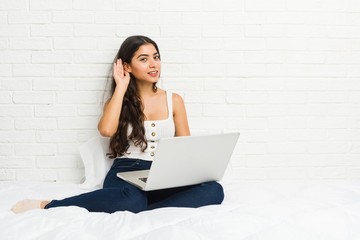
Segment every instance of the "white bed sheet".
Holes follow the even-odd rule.
[[[45,210],[35,210],[20,214],[13,214],[10,209],[14,202],[24,198],[47,199],[59,198],[70,196],[88,191],[83,189],[77,184],[35,182],[0,182],[0,239],[4,240],[11,239],[17,240],[36,239],[130,239],[138,240],[143,239],[204,239],[268,240],[320,240],[360,240],[360,181],[271,181],[247,182],[234,180],[223,182],[226,196],[224,203],[219,206],[208,206],[196,209],[180,208],[165,208],[142,212],[138,214],[127,212],[117,212],[113,214],[99,213],[91,213],[84,209],[77,207],[64,207]]]

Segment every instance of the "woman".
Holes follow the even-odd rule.
[[[156,150],[157,142],[161,137],[186,136],[190,135],[184,102],[180,96],[160,89],[156,85],[159,79],[161,71],[160,53],[157,44],[149,38],[144,36],[131,36],[124,41],[117,54],[113,66],[111,97],[105,104],[103,114],[98,125],[98,130],[102,136],[110,137],[110,158],[116,158],[104,181],[102,189],[61,200],[44,201],[38,200],[24,200],[16,204],[11,210],[16,213],[22,212],[32,209],[45,209],[63,206],[77,206],[85,208],[92,212],[103,212],[112,213],[118,211],[130,211],[136,213],[146,210],[164,207],[199,207],[212,204],[221,204],[224,197],[223,190],[220,184],[216,182],[211,182],[190,186],[167,189],[145,192],[122,180],[115,175],[120,172],[149,169]]]

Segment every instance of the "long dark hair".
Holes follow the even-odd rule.
[[[130,81],[126,92],[124,96],[119,120],[119,124],[116,132],[110,139],[110,153],[107,154],[111,158],[115,158],[119,156],[123,156],[127,151],[129,147],[129,140],[131,141],[143,151],[147,148],[147,141],[146,141],[144,125],[145,116],[143,112],[143,106],[136,82],[135,78],[130,72]],[[115,57],[114,62],[118,59],[121,59],[125,63],[130,64],[135,53],[143,44],[152,44],[160,55],[160,53],[157,44],[152,40],[146,36],[136,35],[127,38],[122,44]],[[112,82],[110,92],[111,96],[113,95],[116,85],[114,78],[111,76]],[[154,93],[157,90],[156,83],[154,83],[153,88]],[[132,130],[128,136],[129,125]]]

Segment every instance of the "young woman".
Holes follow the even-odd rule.
[[[14,205],[12,211],[16,213],[22,212],[32,209],[46,209],[63,206],[77,206],[85,208],[92,212],[103,212],[112,213],[118,211],[130,211],[136,213],[146,210],[164,207],[199,207],[214,204],[221,204],[224,197],[222,186],[216,182],[209,182],[196,185],[146,192],[122,180],[115,175],[120,172],[149,169],[156,150],[158,140],[163,137],[184,136],[190,135],[185,106],[181,96],[159,89],[156,85],[159,79],[161,71],[160,53],[157,44],[149,38],[144,36],[131,36],[124,41],[119,50],[114,61],[111,93],[111,97],[105,104],[103,114],[98,125],[98,129],[101,135],[110,137],[110,151],[109,156],[115,160],[104,181],[103,188],[95,191],[59,200],[46,201],[38,200],[24,200]]]

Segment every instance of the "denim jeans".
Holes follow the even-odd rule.
[[[148,210],[165,207],[186,207],[195,208],[207,205],[220,204],[224,198],[223,188],[218,182],[208,182],[189,186],[158,190],[145,192],[121,179],[115,175],[119,172],[123,172],[150,169],[152,162],[138,159],[122,158],[117,158],[114,162],[111,168],[105,177],[103,188],[101,189],[60,200],[54,200],[45,206],[46,209],[55,207],[68,206],[77,206],[85,208],[91,212],[103,212],[112,213],[118,211],[129,211],[135,213]]]

